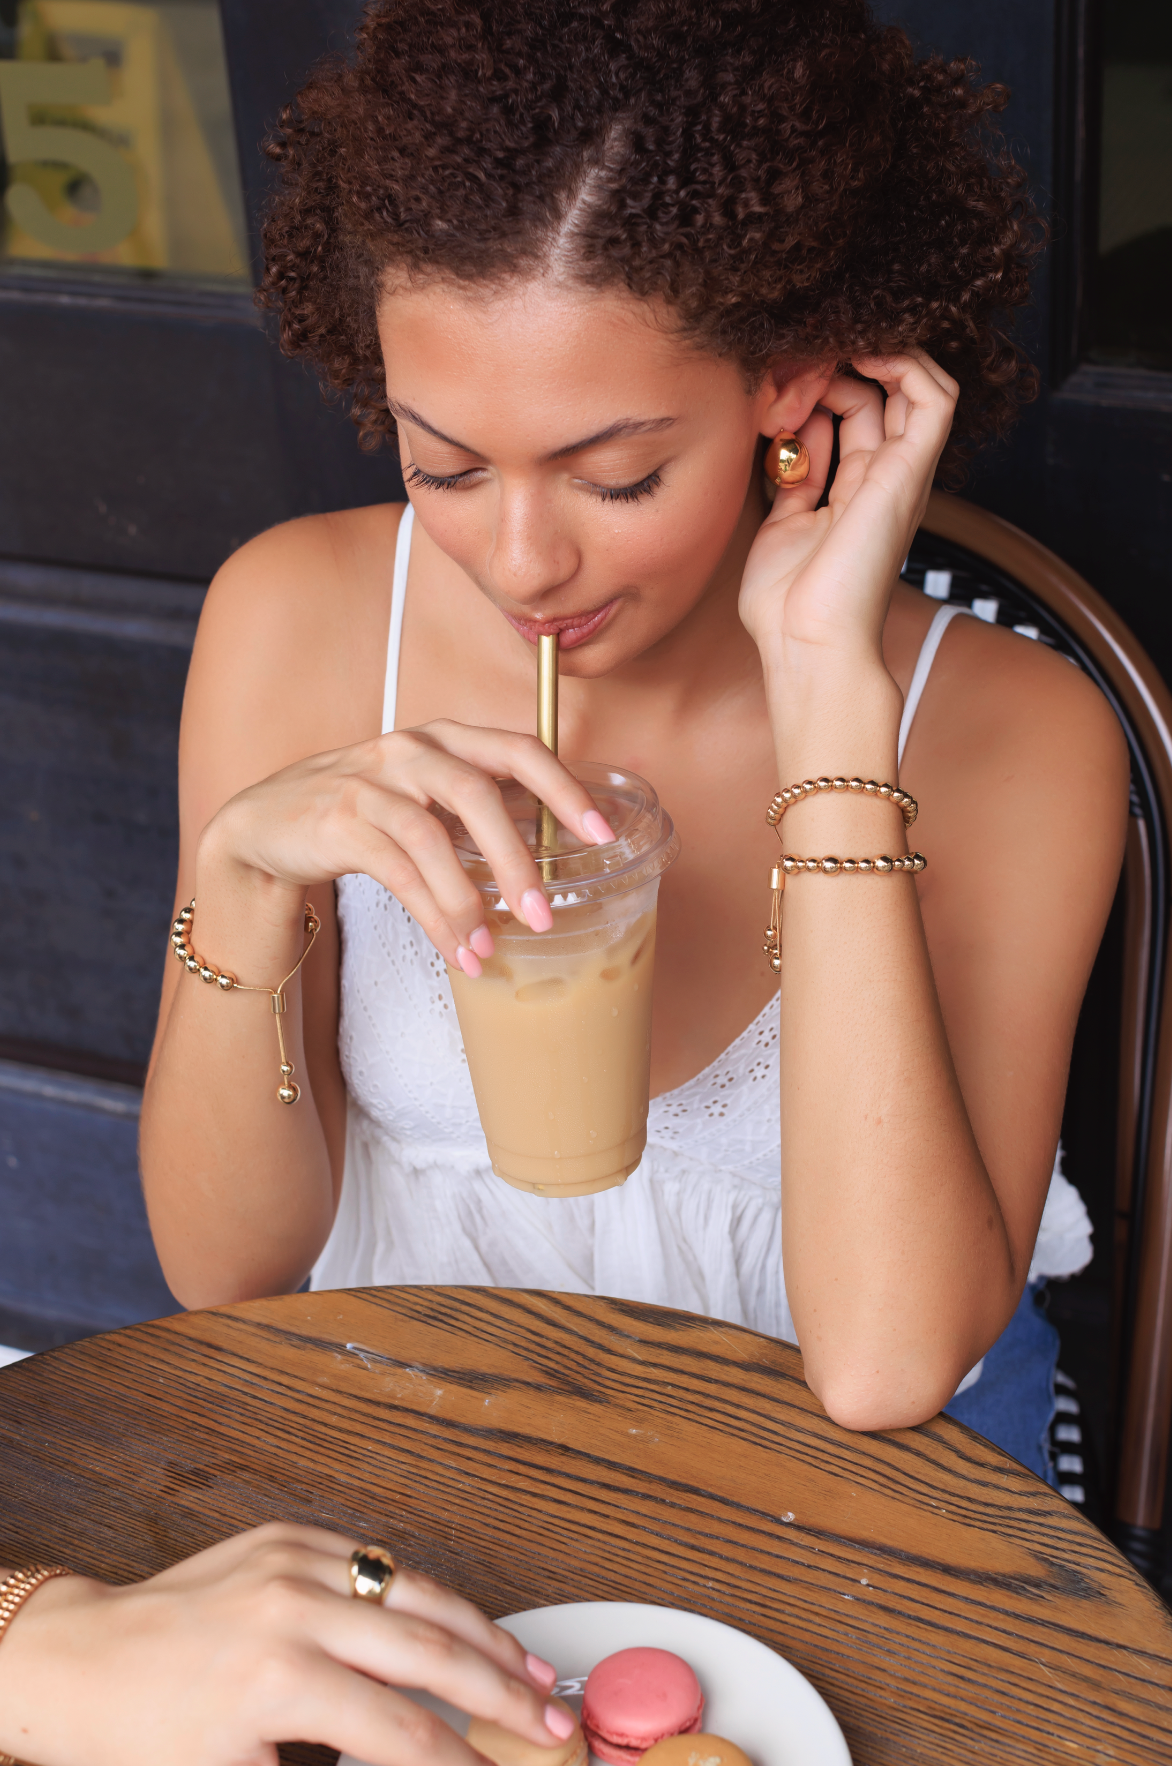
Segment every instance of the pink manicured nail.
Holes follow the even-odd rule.
[[[590,809],[583,817],[583,825],[594,841],[599,845],[615,841],[616,836],[600,812],[595,809]]]
[[[543,892],[536,888],[531,888],[523,894],[521,904],[525,919],[532,930],[542,932],[549,930],[553,923],[553,915],[547,899]]]
[[[470,934],[469,945],[476,956],[482,959],[489,959],[494,953],[494,945],[492,937],[486,925],[480,925]]]
[[[464,974],[470,978],[479,978],[482,973],[481,965],[476,955],[471,950],[459,945],[457,952],[457,961]]]
[[[544,1685],[547,1691],[556,1682],[557,1672],[555,1667],[533,1654],[527,1654],[525,1659],[528,1672],[533,1679]]]
[[[543,1715],[547,1729],[560,1739],[565,1740],[572,1734],[576,1726],[576,1720],[569,1711],[560,1709],[557,1705],[546,1705]]]

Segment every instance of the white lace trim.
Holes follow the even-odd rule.
[[[1093,1255],[1093,1230],[1085,1204],[1079,1192],[1063,1173],[1064,1149],[1060,1141],[1056,1154],[1054,1168],[1040,1224],[1028,1277],[1030,1283],[1046,1279],[1064,1279],[1078,1273],[1088,1265]]]

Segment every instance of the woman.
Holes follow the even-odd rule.
[[[982,1426],[1043,1474],[1054,1342],[1025,1291],[1055,1155],[1073,1026],[1120,867],[1128,788],[1125,745],[1107,706],[1083,677],[1042,647],[966,618],[947,626],[897,578],[939,463],[1007,422],[1027,382],[1005,315],[1026,298],[1032,222],[1016,169],[993,156],[980,127],[1001,96],[873,25],[860,0],[575,0],[575,5],[383,0],[368,8],[353,66],[327,65],[303,92],[271,146],[283,183],[268,224],[266,291],[287,348],[349,393],[367,444],[396,433],[411,502],[313,518],[262,535],[227,563],[210,591],[192,665],[182,736],[179,906],[195,896],[194,949],[245,982],[273,986],[301,957],[307,892],[323,924],[283,1022],[301,1101],[276,1101],[273,1030],[262,1001],[197,985],[169,964],[143,1122],[145,1188],[161,1260],[177,1296],[192,1306],[296,1287],[461,1280],[608,1292],[724,1316],[800,1342],[810,1385],[840,1423],[862,1429],[918,1423],[976,1378]],[[460,811],[518,914],[539,930],[550,919],[535,867],[504,815],[494,778],[519,778],[585,840],[608,838],[585,790],[531,737],[536,636],[561,631],[562,756],[618,762],[650,777],[676,821],[684,852],[661,889],[648,1154],[622,1190],[551,1204],[509,1190],[489,1172],[443,966],[475,976],[492,947],[477,901],[430,806]],[[918,799],[923,875],[790,879],[779,985],[760,944],[776,841],[764,813],[779,784],[837,774],[902,784]],[[903,854],[904,821],[890,799],[831,791],[787,811],[784,846],[799,854]],[[768,504],[760,460],[768,439],[792,432],[809,452],[809,477]],[[1035,1277],[1068,1268],[1087,1234],[1078,1199],[1058,1188],[1074,1220]],[[978,1367],[1012,1320],[1017,1352]]]
[[[395,1684],[421,1687],[475,1715],[488,1717],[549,1748],[566,1735],[566,1712],[546,1703],[556,1672],[463,1600],[424,1575],[396,1569],[382,1600],[353,1599],[349,1564],[356,1544],[320,1529],[273,1523],[223,1542],[141,1583],[115,1588],[80,1575],[58,1575],[34,1588],[0,1632],[0,1753],[50,1766],[275,1766],[279,1740],[315,1740],[379,1766],[471,1766],[480,1758],[450,1728],[395,1690]],[[10,1573],[0,1569],[0,1602]]]

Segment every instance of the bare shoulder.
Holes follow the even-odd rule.
[[[301,759],[351,744],[379,732],[395,542],[403,505],[382,505],[295,520],[268,531],[247,543],[224,564],[209,589],[201,617],[186,690],[180,739],[181,848],[190,855],[194,838],[225,802],[244,788]]]
[[[1062,780],[1081,793],[1101,794],[1102,807],[1127,794],[1128,758],[1124,733],[1108,701],[1081,669],[1045,644],[973,618],[957,618],[950,624],[932,669],[909,744],[908,760],[915,769],[944,770],[954,778],[995,785],[1004,790]]]
[[[257,778],[304,755],[347,744],[377,731],[384,672],[395,540],[403,505],[383,505],[303,518],[279,525],[248,542],[225,563],[210,586],[201,618],[189,679],[184,721],[205,735],[231,731],[246,772]]]
[[[212,588],[222,592],[226,586],[260,596],[273,590],[293,595],[312,595],[316,584],[331,577],[340,582],[353,572],[385,558],[388,541],[392,548],[405,504],[380,504],[293,519],[260,533],[233,553],[218,572]]]
[[[1118,878],[1127,827],[1129,760],[1124,733],[1108,701],[1077,666],[1042,643],[971,618],[957,618],[944,637],[911,732],[901,777],[922,805],[916,840],[931,857],[922,898],[930,917],[937,911],[952,925],[997,927],[1008,942],[1027,933],[1035,946],[1054,940],[1056,959],[1089,970]]]
[[[394,545],[403,505],[380,505],[296,519],[260,534],[227,559],[208,591],[196,647],[197,664],[247,677],[254,688],[270,682],[305,686],[345,661],[370,662],[369,646],[362,643],[359,658],[354,657],[355,640],[367,639],[380,623],[385,630],[388,619]]]

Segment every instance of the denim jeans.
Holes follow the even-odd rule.
[[[1059,1350],[1059,1335],[1045,1316],[1045,1284],[1027,1285],[1016,1311],[1003,1333],[986,1354],[981,1377],[971,1389],[953,1398],[944,1411],[1002,1449],[1052,1486],[1056,1484],[1047,1449],[1049,1428],[1055,1411],[1054,1376]]]

